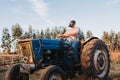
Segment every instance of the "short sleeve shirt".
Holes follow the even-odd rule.
[[[80,30],[80,29],[76,27],[77,28],[71,29],[71,28],[67,30],[67,33],[70,34],[76,32],[77,32],[79,33],[75,36],[70,36],[66,39],[71,42],[78,41],[79,41],[78,34],[79,36]]]

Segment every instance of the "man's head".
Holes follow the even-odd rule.
[[[71,20],[69,26],[70,27],[74,27],[76,23],[76,21],[75,20]]]

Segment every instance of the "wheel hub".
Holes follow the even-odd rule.
[[[49,79],[50,80],[62,80],[60,75],[56,73],[57,74],[52,74]]]
[[[57,76],[53,74],[50,78],[50,80],[57,80]]]
[[[108,58],[105,51],[103,50],[98,49],[95,51],[93,63],[94,63],[95,70],[98,75],[98,77],[103,77],[106,73],[106,71],[108,67]]]
[[[101,52],[98,56],[97,61],[98,66],[100,70],[103,70],[105,66],[105,57]]]

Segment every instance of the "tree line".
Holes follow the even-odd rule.
[[[66,31],[66,27],[55,27],[51,29],[49,28],[44,29],[46,30],[39,30],[41,31],[37,30],[36,31],[31,27],[33,26],[29,25],[27,30],[25,32],[23,29],[19,24],[16,24],[12,26],[11,31],[12,31],[10,34],[10,29],[6,28],[3,28],[2,33],[2,39],[1,37],[2,44],[0,46],[1,47],[5,49],[9,49],[10,52],[11,48],[17,47],[16,44],[17,46],[16,42],[15,44],[13,43],[17,41],[15,40],[30,39],[34,39],[32,38],[41,39],[39,38],[47,39],[45,38],[50,39],[56,39],[58,34],[62,34]]]
[[[16,25],[13,25],[11,29],[12,33],[13,34],[10,34],[10,30],[7,28],[3,28],[2,32],[2,36],[1,40],[2,42],[1,47],[5,49],[8,48],[6,49],[12,50],[10,49],[14,47],[14,48],[18,47],[16,45],[18,44],[11,44],[17,40],[28,39],[34,39],[32,38],[41,39],[39,38],[47,39],[45,38],[50,39],[56,39],[58,34],[62,34],[66,31],[66,27],[55,27],[51,29],[49,28],[43,29],[45,30],[39,30],[41,31],[37,30],[36,31],[31,27],[33,26],[29,25],[27,30],[25,32],[19,24],[14,24]],[[111,51],[119,51],[120,53],[120,32],[116,33],[115,31],[111,30],[111,32],[108,32],[104,31],[102,36],[101,39],[107,44]],[[80,35],[78,36],[82,39],[80,40],[83,40],[93,37],[93,33],[90,30],[86,32],[86,36],[83,31],[80,30]]]
[[[107,44],[110,50],[110,52],[120,52],[120,31],[118,32],[116,32],[112,30],[109,32],[104,31],[102,36],[102,40]]]

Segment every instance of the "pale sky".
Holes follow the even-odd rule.
[[[49,27],[60,26],[68,26],[70,20],[76,20],[77,24],[77,27],[80,27],[83,32],[87,32],[85,31],[90,30],[93,32],[94,36],[98,36],[99,37],[102,35],[103,31],[109,31],[112,29],[115,31],[120,31],[120,0],[0,0],[0,35],[3,27],[6,27],[11,28],[12,26],[13,25],[17,23],[21,25],[21,27],[25,30],[27,30],[28,26],[31,25],[32,25],[34,29],[39,30]]]

